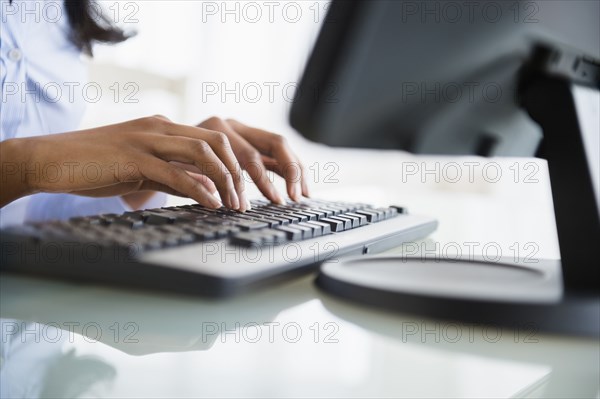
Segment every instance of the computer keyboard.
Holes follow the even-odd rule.
[[[223,208],[215,210],[196,205],[186,205],[139,211],[72,218],[68,220],[25,224],[0,231],[2,270],[41,274],[47,276],[132,285],[212,295],[229,293],[289,271],[315,265],[349,253],[360,254],[380,251],[435,230],[435,221],[408,215],[404,208],[396,206],[378,208],[365,204],[308,199],[298,203],[290,201],[280,205],[261,200],[251,201],[252,209],[244,213]]]

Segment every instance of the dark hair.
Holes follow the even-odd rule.
[[[94,42],[113,43],[118,43],[123,41],[131,36],[118,27],[114,25],[112,21],[105,16],[99,5],[92,0],[65,0],[65,6],[71,30],[70,35],[70,39],[80,50],[89,55],[93,54],[92,47]]]

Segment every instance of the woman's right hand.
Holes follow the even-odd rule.
[[[155,116],[103,127],[69,133],[7,140],[1,143],[2,183],[0,207],[22,196],[42,192],[67,193],[92,196],[116,196],[138,191],[155,190],[188,197],[207,207],[218,208],[223,205],[231,209],[245,211],[249,206],[242,173],[226,134],[202,128],[176,124],[163,117]],[[212,194],[215,189],[219,192],[222,203]]]

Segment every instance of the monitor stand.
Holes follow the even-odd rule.
[[[600,65],[596,62],[567,50],[538,46],[522,71],[520,85],[521,103],[533,119],[543,128],[544,138],[538,155],[548,160],[561,257],[561,261],[540,260],[538,264],[527,264],[508,259],[492,263],[480,260],[462,261],[398,257],[378,257],[354,259],[323,265],[316,285],[329,292],[356,301],[381,307],[433,317],[479,323],[488,323],[562,333],[596,336],[600,333],[600,265],[597,252],[600,242],[600,225],[599,206],[594,185],[593,156],[598,156],[600,149],[589,147],[579,122],[573,90],[574,83],[600,89]]]

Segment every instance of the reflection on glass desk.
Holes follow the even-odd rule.
[[[3,274],[0,279],[0,306],[2,321],[1,397],[260,397],[509,397],[518,396],[569,397],[597,397],[600,353],[598,340],[544,335],[527,325],[512,329],[427,320],[404,314],[389,313],[344,302],[318,291],[310,276],[250,294],[223,301],[153,294],[33,279]]]

